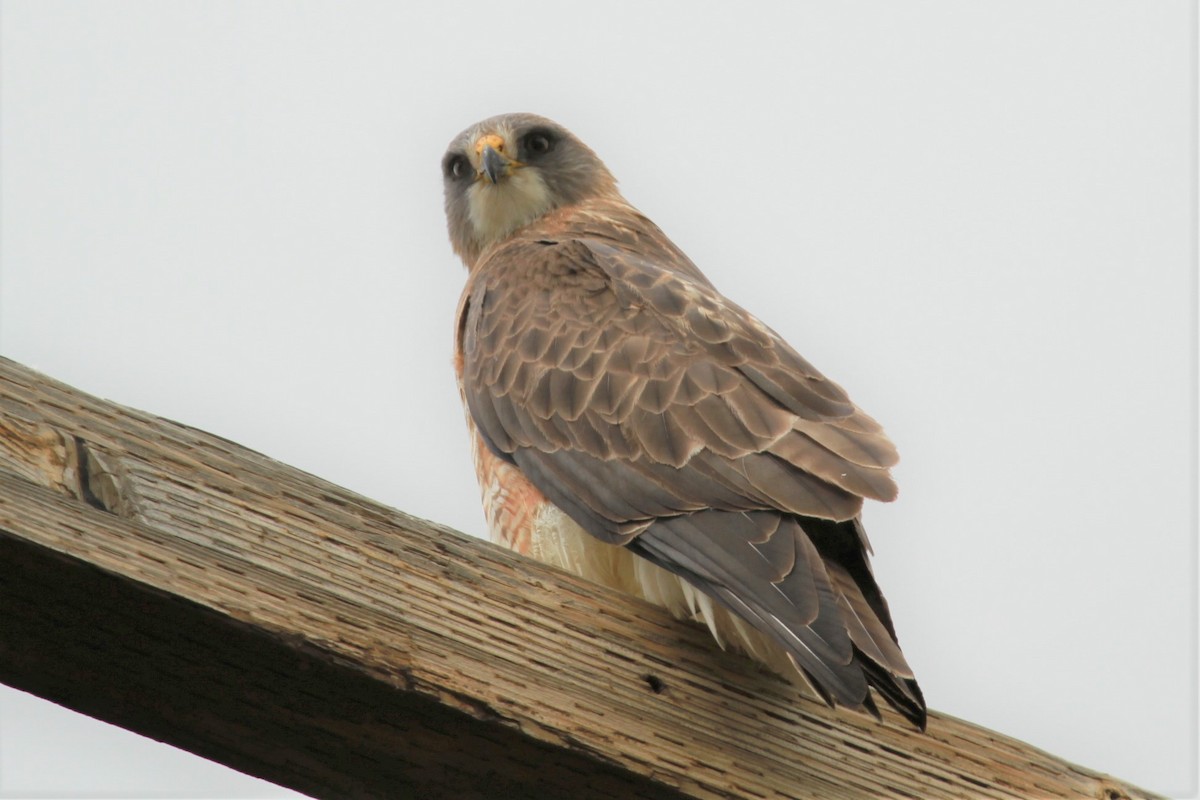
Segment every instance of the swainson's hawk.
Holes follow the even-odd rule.
[[[880,426],[766,325],[720,294],[683,252],[618,193],[615,180],[593,151],[560,125],[531,114],[509,114],[478,122],[453,140],[442,162],[450,239],[470,272],[457,317],[456,363],[491,535],[511,548],[663,605],[680,617],[704,619],[718,641],[736,645],[784,674],[801,675],[826,702],[878,713],[870,687],[919,728],[927,713],[921,692],[897,643],[889,611],[868,564],[869,545],[859,517],[864,498],[892,501],[897,491],[888,471],[898,456]]]

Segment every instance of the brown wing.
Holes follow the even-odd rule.
[[[864,497],[890,501],[897,492],[888,472],[897,454],[877,424],[767,327],[686,271],[665,268],[613,243],[593,238],[515,239],[488,255],[474,272],[462,319],[463,383],[468,406],[481,435],[496,454],[515,464],[536,487],[590,533],[607,542],[623,545],[687,580],[780,642],[827,700],[873,709],[867,686],[873,685],[906,716],[923,726],[925,704],[896,643],[888,611],[870,572],[857,519]]]

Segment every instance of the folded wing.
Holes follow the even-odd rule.
[[[462,319],[463,383],[469,410],[485,442],[497,455],[516,465],[532,483],[590,534],[634,552],[683,578],[780,644],[826,701],[874,710],[869,685],[918,726],[924,723],[924,701],[895,639],[890,616],[866,561],[866,541],[858,518],[864,498],[892,500],[897,491],[888,471],[897,453],[878,425],[771,330],[684,268],[647,260],[611,242],[590,238],[526,240],[516,236],[488,257],[473,278]]]

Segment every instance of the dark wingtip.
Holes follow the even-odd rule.
[[[899,678],[861,653],[856,646],[855,651],[856,660],[861,666],[870,686],[881,696],[902,716],[922,732],[926,731],[927,719],[927,708],[923,694],[916,680]]]
[[[854,662],[862,671],[868,685],[898,713],[923,733],[927,725],[927,710],[922,691],[914,679],[900,679],[867,657],[855,646],[854,651]],[[855,711],[869,714],[878,721],[882,721],[883,716],[870,690],[856,703],[837,698],[819,679],[793,659],[793,666],[804,675],[808,684],[825,704],[832,708],[843,706]]]
[[[911,679],[905,681],[911,693],[914,697],[916,701],[912,707],[912,714],[904,714],[921,732],[925,732],[927,724],[927,709],[923,694],[916,681]]]

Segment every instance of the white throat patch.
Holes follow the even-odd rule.
[[[472,184],[468,190],[468,210],[469,220],[476,240],[485,248],[517,229],[540,217],[551,208],[550,193],[537,169],[518,167],[497,185],[482,180]]]

